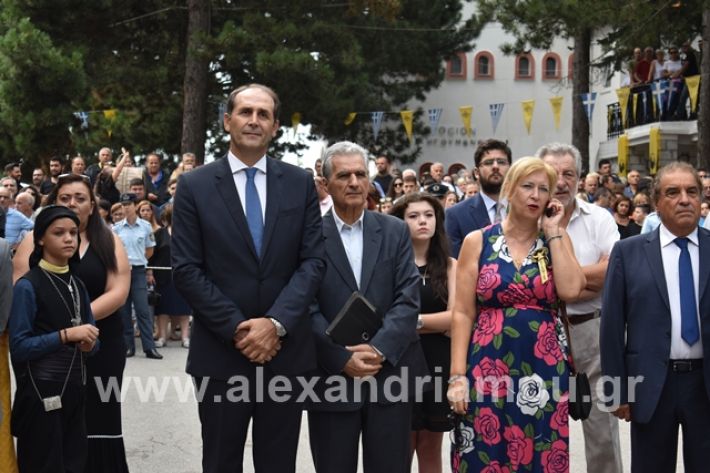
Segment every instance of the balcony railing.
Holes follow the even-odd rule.
[[[633,88],[628,100],[625,120],[622,120],[621,106],[619,102],[612,103],[607,106],[607,139],[613,139],[624,133],[626,129],[641,125],[662,121],[684,121],[697,119],[697,110],[691,114],[687,85],[681,80],[670,82],[670,86],[662,95],[655,91],[650,83]]]

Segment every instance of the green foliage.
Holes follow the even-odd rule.
[[[6,28],[0,39],[0,135],[0,148],[5,156],[25,158],[65,147],[67,140],[67,123],[71,122],[73,109],[71,102],[86,92],[86,76],[83,69],[81,55],[75,52],[66,53],[55,46],[47,34],[39,30],[26,18]]]
[[[427,132],[422,111],[415,113],[414,133],[418,140],[410,146],[397,113],[387,117],[378,140],[374,141],[368,113],[361,115],[350,127],[343,124],[348,112],[398,111],[414,98],[420,98],[443,80],[443,60],[455,52],[469,49],[483,24],[477,17],[461,23],[461,0],[352,0],[348,2],[324,2],[320,0],[253,0],[245,2],[211,0],[211,31],[198,50],[209,58],[208,102],[213,108],[206,111],[210,152],[218,156],[227,149],[221,124],[216,111],[231,89],[247,82],[262,82],[278,91],[282,102],[281,124],[289,127],[291,114],[301,112],[302,124],[311,124],[313,133],[331,140],[351,138],[374,150],[383,150],[404,162],[414,160],[420,151],[421,135]],[[4,65],[0,79],[1,103],[6,115],[0,122],[0,150],[25,156],[78,153],[91,156],[103,145],[118,150],[123,145],[137,155],[157,149],[175,157],[180,150],[188,9],[169,0],[0,0],[5,25],[11,26],[1,30],[0,54]],[[73,111],[91,111],[88,130],[81,129]],[[116,108],[116,119],[107,120],[101,111]],[[29,99],[49,104],[45,109],[29,105]],[[33,39],[19,40],[21,26]],[[42,85],[34,77],[46,77]]]

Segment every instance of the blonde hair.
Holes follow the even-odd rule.
[[[510,200],[511,195],[516,187],[520,180],[534,173],[542,171],[546,173],[548,179],[550,194],[553,194],[557,181],[557,174],[555,170],[541,159],[536,157],[524,157],[515,161],[506,174],[501,190],[501,197]]]

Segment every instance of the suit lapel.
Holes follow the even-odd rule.
[[[470,200],[472,200],[471,204],[473,204],[469,207],[471,215],[475,222],[479,222],[483,224],[482,228],[487,226],[491,224],[487,209],[486,208],[485,202],[479,193]]]
[[[227,158],[225,157],[221,159],[221,168],[215,175],[217,190],[224,202],[230,214],[234,220],[244,240],[254,256],[257,256],[253,241],[248,226],[241,202]]]
[[[699,247],[699,291],[698,304],[701,303],[706,293],[708,281],[710,278],[710,232],[705,231],[701,228],[698,229]]]
[[[659,232],[659,229],[657,229],[649,234],[646,240],[645,249],[651,270],[652,277],[653,277],[659,292],[660,293],[668,311],[670,312],[670,306],[661,252]]]
[[[323,217],[323,232],[326,250],[327,255],[337,272],[341,275],[342,279],[346,282],[352,291],[358,291],[357,283],[355,278],[332,214],[332,209]]]
[[[263,255],[272,237],[280,208],[280,199],[278,198],[281,194],[282,184],[281,180],[283,175],[281,169],[273,159],[267,157],[267,197],[265,217],[264,237],[262,243],[262,253]]]
[[[382,228],[374,216],[367,211],[365,211],[363,222],[363,244],[362,271],[360,285],[361,292],[365,294],[379,259],[380,248],[382,243]]]

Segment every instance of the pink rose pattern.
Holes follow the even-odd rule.
[[[504,437],[507,442],[507,453],[512,470],[517,471],[520,466],[528,465],[532,461],[534,449],[533,446],[533,439],[526,436],[522,429],[516,424],[511,427],[506,427],[504,431]]]
[[[481,311],[477,318],[477,326],[473,336],[473,342],[477,343],[481,346],[485,346],[492,342],[494,337],[502,333],[505,315],[503,309],[486,309]]]
[[[489,396],[493,395],[497,398],[505,398],[510,384],[509,367],[503,360],[499,359],[484,358],[472,371],[476,391],[481,394]]]
[[[498,274],[499,264],[487,264],[482,267],[479,273],[478,279],[477,290],[478,296],[484,300],[492,297],[494,289],[501,285],[501,276]]]
[[[550,449],[542,453],[542,459],[543,473],[569,473],[569,455],[567,443],[562,440],[558,440],[553,442]]]
[[[474,419],[474,431],[481,436],[484,443],[491,446],[498,444],[501,440],[500,430],[501,424],[499,419],[490,408],[481,408],[478,414]]]
[[[556,366],[558,362],[563,360],[563,356],[555,328],[554,322],[550,321],[545,321],[540,324],[537,334],[537,340],[534,347],[534,356],[541,359],[550,366]]]
[[[553,315],[558,307],[552,268],[548,263],[548,280],[543,284],[536,263],[526,264],[517,271],[512,262],[499,258],[493,246],[502,235],[499,224],[484,229],[484,244],[479,261],[479,276],[476,289],[477,317],[468,356],[468,370],[472,399],[463,423],[474,430],[473,448],[463,452],[452,447],[452,471],[457,472],[507,473],[520,472],[547,473],[569,473],[568,438],[569,434],[568,411],[568,370],[556,337]],[[515,401],[520,379],[537,374],[550,385],[555,377],[561,393],[549,388],[549,401],[533,415],[523,413]],[[503,241],[499,246],[502,253],[507,252]],[[560,374],[557,370],[563,366],[565,370]]]
[[[506,466],[502,465],[497,461],[493,461],[482,469],[480,473],[510,473],[510,469]]]
[[[569,417],[568,410],[569,404],[568,400],[569,394],[567,393],[561,396],[559,401],[558,401],[556,409],[550,420],[550,428],[559,432],[560,436],[565,437],[569,437]]]

